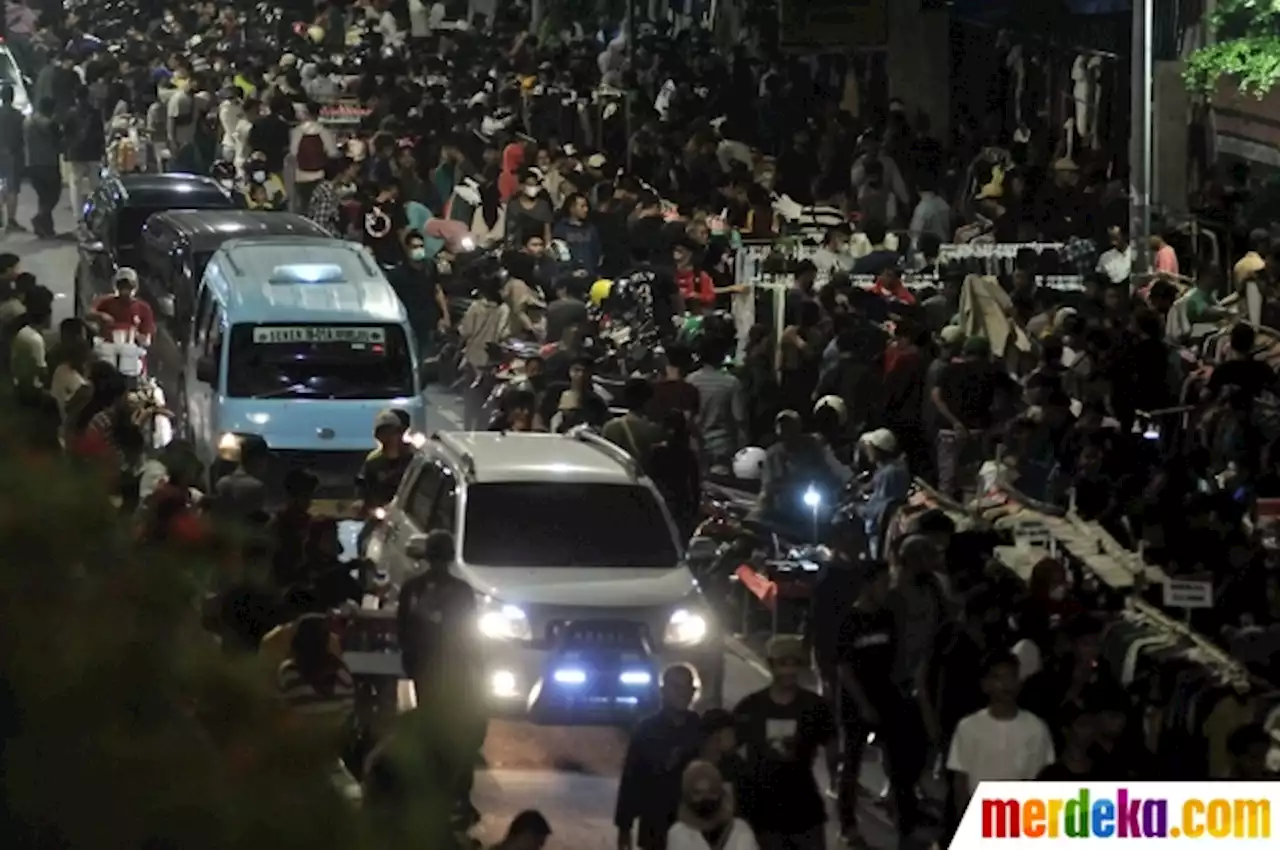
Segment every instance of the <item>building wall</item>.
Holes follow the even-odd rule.
[[[918,109],[924,111],[931,119],[935,138],[950,138],[950,103],[951,73],[950,16],[945,9],[922,9],[922,0],[892,0],[888,4],[888,32],[887,71],[889,96],[903,99],[911,113]]]

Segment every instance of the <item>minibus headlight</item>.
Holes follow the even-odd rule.
[[[240,453],[242,436],[231,432],[227,432],[222,434],[218,441],[217,448],[219,457],[224,460],[232,462],[238,462],[240,458]]]

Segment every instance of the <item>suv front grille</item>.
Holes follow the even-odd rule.
[[[547,629],[547,644],[564,648],[589,648],[634,650],[647,652],[650,644],[649,630],[644,624],[624,621],[591,621],[557,620],[549,623]]]

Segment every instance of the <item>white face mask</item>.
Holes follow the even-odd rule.
[[[252,180],[257,183],[264,183],[267,176],[265,172],[259,171],[254,171],[251,176]]]
[[[524,193],[527,197],[532,198],[536,197],[539,192],[539,187],[537,186],[528,185],[524,187]]]

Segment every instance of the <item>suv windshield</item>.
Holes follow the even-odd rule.
[[[411,358],[405,335],[399,326],[367,324],[321,325],[240,325],[231,328],[227,380],[228,394],[233,397],[382,399],[415,395]]]
[[[643,486],[627,484],[528,482],[471,484],[466,491],[466,511],[462,552],[465,562],[482,566],[535,567],[671,568],[681,560],[661,506],[653,492]]]

